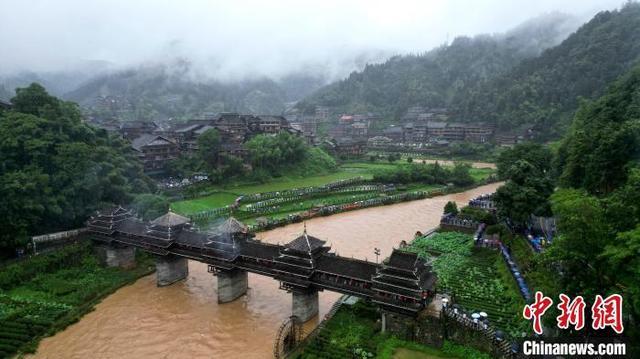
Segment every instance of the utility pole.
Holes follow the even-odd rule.
[[[379,248],[374,248],[374,253],[376,256],[376,265],[378,262],[378,257],[380,254],[381,253]]]

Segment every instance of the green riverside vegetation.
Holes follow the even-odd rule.
[[[541,254],[524,264],[524,274],[533,290],[540,290],[547,296],[555,298],[562,292],[571,297],[581,295],[588,301],[599,295],[622,294],[624,301],[625,335],[637,344],[640,333],[636,324],[640,319],[640,260],[638,253],[640,246],[640,66],[635,68],[612,85],[600,99],[583,103],[573,120],[570,130],[553,153],[547,153],[541,148],[517,146],[504,156],[505,161],[498,161],[498,171],[506,181],[506,185],[498,190],[496,200],[501,216],[515,218],[514,224],[523,219],[525,211],[554,214],[557,222],[558,234],[551,245]],[[584,336],[592,334],[590,328],[578,332],[562,331],[559,336]],[[517,258],[527,257],[527,252],[517,243],[515,254]],[[554,328],[555,307],[545,317]],[[632,350],[640,350],[636,345]]]
[[[186,215],[221,207],[232,204],[238,196],[268,192],[281,191],[299,188],[320,186],[340,180],[350,179],[360,177],[373,183],[391,183],[405,185],[399,192],[416,191],[429,191],[442,188],[449,183],[463,187],[484,181],[496,172],[490,168],[475,168],[459,163],[454,166],[446,165],[399,162],[392,163],[384,162],[347,162],[342,164],[333,173],[300,177],[296,176],[297,172],[293,172],[286,176],[278,177],[264,184],[228,184],[224,186],[217,185],[195,188],[192,194],[195,198],[186,200],[176,201],[171,204],[172,210]],[[338,197],[348,198],[341,194],[333,193],[329,193],[306,203],[305,209],[311,208],[315,204],[326,203]],[[302,198],[298,203],[308,200]]]
[[[496,327],[505,331],[512,337],[519,337],[521,333],[527,332],[527,323],[521,319],[519,314],[525,304],[517,289],[516,284],[498,251],[484,248],[473,248],[473,239],[471,235],[454,232],[443,232],[415,239],[406,249],[427,258],[433,258],[433,269],[438,276],[438,291],[452,294],[455,303],[460,304],[466,311],[475,312],[483,311],[487,313],[489,319]]]
[[[17,352],[34,352],[40,339],[45,336],[50,336],[75,322],[86,313],[92,310],[96,303],[122,286],[154,271],[153,260],[145,255],[138,255],[136,267],[128,270],[102,267],[93,254],[89,241],[70,245],[58,250],[3,267],[0,272],[0,357],[7,357]]]
[[[402,351],[408,351],[421,354],[410,358],[434,358],[489,359],[490,356],[476,350],[448,342],[440,349],[430,347],[411,342],[400,340],[392,336],[379,333],[380,324],[376,322],[379,318],[379,314],[373,305],[358,300],[354,305],[343,305],[327,323],[314,339],[310,340],[300,351],[293,354],[292,358],[308,359],[319,358],[360,358],[365,359],[374,357],[384,359],[403,358]]]

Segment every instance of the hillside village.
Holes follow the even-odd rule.
[[[535,127],[525,124],[507,132],[496,130],[495,126],[485,123],[462,123],[449,121],[449,111],[445,108],[427,108],[420,106],[411,107],[397,124],[381,127],[383,119],[374,113],[332,115],[328,107],[318,106],[313,115],[302,115],[291,113],[281,115],[260,115],[225,112],[177,123],[170,121],[129,121],[121,122],[115,119],[104,120],[96,117],[89,117],[87,122],[95,126],[120,135],[131,143],[131,147],[137,152],[147,174],[162,175],[165,171],[168,162],[182,155],[190,155],[198,150],[197,138],[212,128],[219,132],[221,143],[219,155],[230,155],[248,162],[248,153],[244,145],[250,139],[259,134],[274,134],[285,132],[303,138],[308,145],[323,147],[328,152],[340,158],[363,156],[370,151],[409,151],[445,148],[455,143],[491,144],[501,146],[509,146],[534,139]]]

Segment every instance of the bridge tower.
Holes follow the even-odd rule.
[[[214,236],[210,238],[210,242],[205,247],[217,250],[219,254],[229,262],[233,262],[240,253],[241,241],[248,238],[248,227],[233,217],[230,217],[218,227]],[[226,303],[231,302],[245,294],[248,289],[248,274],[246,270],[235,268],[231,265],[227,266],[223,265],[209,268],[217,277],[217,285],[218,303]]]
[[[317,315],[319,309],[318,288],[313,286],[311,278],[317,266],[318,258],[322,255],[328,252],[330,248],[324,246],[325,242],[315,237],[308,235],[305,229],[302,235],[285,245],[279,252],[279,254],[274,260],[275,279],[280,280],[280,288],[288,291],[292,293],[292,315],[297,316],[303,323]]]
[[[90,237],[95,243],[94,250],[97,256],[104,265],[111,267],[131,268],[136,266],[135,257],[135,248],[117,243],[112,239],[118,224],[132,217],[132,212],[120,206],[113,206],[99,211],[89,219],[87,226]]]
[[[189,219],[169,211],[168,213],[151,221],[147,227],[146,235],[162,242],[165,242],[167,247],[172,244],[177,236],[183,229],[189,225]],[[156,262],[156,267],[157,287],[166,286],[186,278],[188,274],[188,260],[184,257],[169,254],[162,256],[158,256]]]

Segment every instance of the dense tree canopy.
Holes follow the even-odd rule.
[[[219,133],[217,129],[212,128],[206,131],[198,137],[197,141],[198,145],[198,154],[201,160],[202,160],[211,168],[215,168],[218,163],[218,156],[221,144],[221,141]]]
[[[440,184],[445,185],[451,183],[460,186],[465,186],[473,183],[474,179],[470,174],[470,165],[461,163],[457,163],[452,167],[443,167],[437,162],[433,164],[416,164],[414,163],[401,165],[395,168],[376,171],[374,175],[374,180],[381,183],[411,183]]]
[[[588,296],[618,293],[623,295],[625,306],[623,310],[637,322],[640,318],[640,265],[638,253],[640,246],[640,171],[638,165],[638,149],[640,142],[640,68],[636,68],[613,84],[600,99],[592,102],[584,102],[574,118],[570,131],[563,140],[554,161],[558,167],[560,189],[551,196],[551,207],[557,221],[559,234],[547,251],[542,255],[538,271],[543,272],[551,268],[556,269],[553,280],[568,294]],[[624,334],[637,338],[640,334],[636,326],[628,325]]]
[[[637,158],[640,153],[640,65],[614,84],[605,95],[596,101],[584,104],[576,115],[570,131],[559,150],[560,156],[558,160],[561,167],[561,183],[565,186],[577,188],[584,188],[590,193],[597,195],[608,194],[626,182],[630,161]]]
[[[562,15],[552,15],[533,20],[502,35],[481,35],[474,37],[458,37],[449,44],[419,55],[396,56],[381,64],[369,64],[360,72],[354,72],[347,79],[326,86],[302,101],[297,107],[312,111],[315,105],[330,106],[338,112],[359,112],[376,111],[388,117],[399,117],[411,106],[420,105],[432,107],[445,107],[468,95],[468,90],[500,74],[505,73],[523,59],[538,55],[542,49],[555,45],[569,18]]]
[[[454,106],[462,118],[482,120],[489,120],[506,129],[514,125],[523,123],[538,124],[540,129],[550,135],[561,136],[566,128],[579,104],[577,98],[582,97],[592,99],[602,95],[607,85],[629,70],[640,58],[640,4],[630,1],[618,11],[604,11],[597,15],[559,45],[549,49],[540,56],[529,60],[525,60],[506,73],[499,76],[471,91]]]
[[[496,191],[494,198],[498,207],[498,213],[502,218],[509,219],[515,226],[520,227],[525,225],[529,221],[531,213],[542,217],[550,215],[548,197],[553,191],[553,184],[550,178],[529,162],[525,160],[520,160],[511,166],[507,173],[508,179],[506,183]]]
[[[41,85],[33,84],[17,91],[17,95],[12,100],[14,107],[13,111],[4,112],[0,118],[0,189],[3,199],[0,203],[0,247],[5,251],[22,242],[28,235],[77,226],[93,211],[105,203],[127,204],[131,199],[131,193],[149,191],[149,184],[128,145],[121,139],[110,136],[103,130],[97,130],[83,123],[78,108],[73,104],[61,101],[47,93]]]
[[[246,143],[245,146],[249,151],[252,163],[255,169],[264,170],[272,174],[277,174],[279,170],[292,164],[298,163],[304,159],[308,149],[302,138],[290,134],[286,132],[282,132],[274,136],[272,135],[260,135],[256,136]]]

